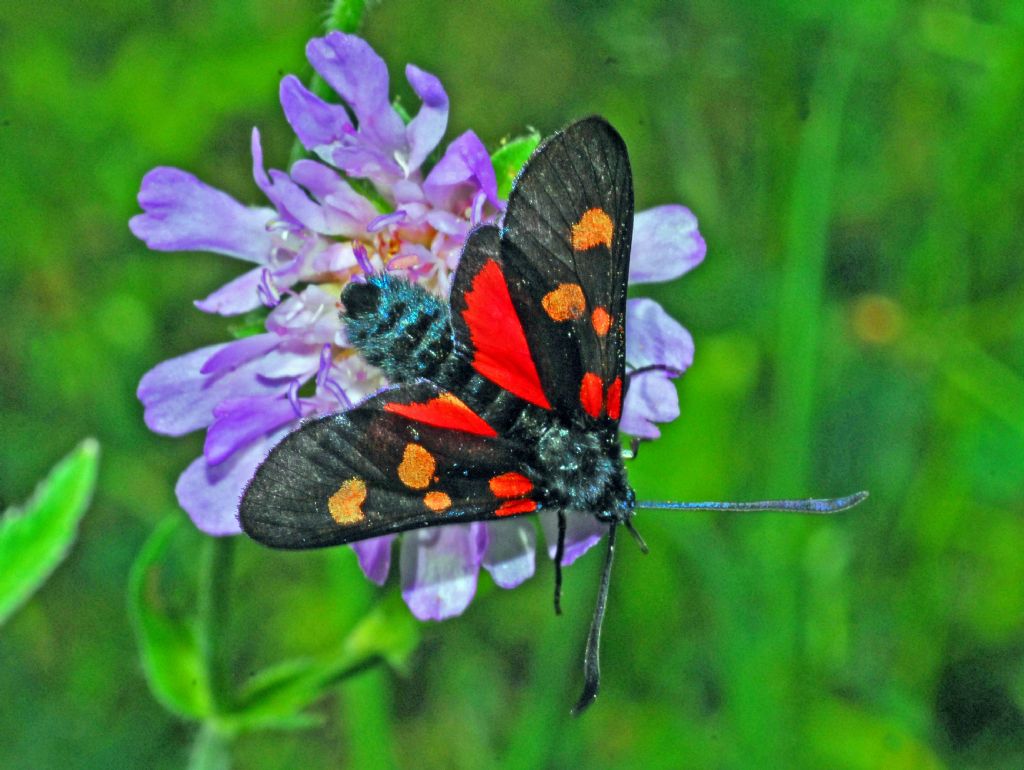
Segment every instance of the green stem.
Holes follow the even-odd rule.
[[[199,580],[198,615],[201,643],[206,660],[214,709],[219,713],[227,712],[231,706],[233,687],[230,674],[230,646],[227,642],[230,610],[231,578],[234,559],[235,539],[230,537],[207,538],[204,544],[204,551]]]
[[[325,31],[339,31],[349,34],[356,33],[361,23],[366,4],[365,0],[334,0],[331,5],[325,25]]]
[[[188,762],[188,770],[228,770],[231,766],[230,739],[208,722],[202,725],[192,746]]]
[[[376,665],[368,670],[363,670],[360,676],[347,677],[340,688],[342,725],[347,741],[350,766],[370,770],[391,770],[397,766],[390,722],[390,684],[387,670],[382,666]]]

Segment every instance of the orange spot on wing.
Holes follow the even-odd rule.
[[[621,417],[622,395],[622,381],[621,377],[617,377],[608,388],[606,401],[607,401],[606,411],[609,418],[613,420],[617,420]]]
[[[489,483],[490,489],[495,496],[501,498],[508,498],[521,497],[529,493],[533,488],[532,482],[525,476],[517,472],[509,472],[492,478]]]
[[[465,308],[461,315],[469,330],[473,349],[472,365],[477,372],[496,384],[529,402],[546,409],[552,408],[541,386],[540,379],[519,318],[513,305],[501,266],[493,259],[489,259],[472,280],[472,287],[464,293]]]
[[[424,497],[424,503],[427,508],[435,512],[440,512],[447,509],[451,506],[451,499],[447,493],[436,491],[430,491]]]
[[[577,284],[562,283],[554,290],[546,294],[542,299],[542,305],[546,313],[555,321],[560,322],[578,318],[584,313],[586,304],[582,288]]]
[[[495,514],[500,517],[531,512],[536,510],[537,506],[534,500],[524,499],[518,500],[510,500],[503,503],[496,509]]]
[[[611,249],[613,230],[613,224],[611,218],[602,208],[592,208],[584,213],[579,221],[572,226],[572,244],[575,251],[585,251],[602,243]]]
[[[425,489],[430,483],[436,467],[436,462],[432,454],[422,446],[409,442],[404,449],[403,458],[398,468],[398,475],[403,484],[413,489]]]
[[[460,399],[449,393],[445,393],[425,402],[407,404],[389,403],[384,406],[385,411],[398,414],[425,424],[483,436],[494,437],[498,435],[496,431]]]
[[[612,319],[609,313],[602,307],[596,307],[591,315],[591,323],[597,335],[602,337],[607,334],[611,326]]]
[[[327,505],[332,518],[340,525],[350,525],[355,524],[363,520],[365,516],[362,510],[362,505],[367,495],[367,488],[365,482],[357,477],[344,481],[339,488],[328,500]]]
[[[603,393],[603,385],[599,375],[589,372],[584,375],[581,383],[580,394],[580,402],[585,412],[590,416],[594,418],[599,417],[602,409]]]

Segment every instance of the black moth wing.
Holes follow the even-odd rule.
[[[560,413],[593,413],[594,392],[587,394],[584,379],[589,374],[597,375],[604,389],[599,419],[617,422],[624,388],[626,295],[634,211],[632,177],[626,146],[617,131],[601,117],[590,117],[574,123],[542,144],[527,163],[512,189],[501,233],[501,256],[506,278],[548,399]],[[607,392],[618,378],[618,398]]]
[[[331,546],[421,527],[486,520],[533,511],[539,507],[528,498],[534,473],[522,463],[526,453],[521,446],[497,436],[427,424],[393,411],[396,407],[438,405],[438,399],[461,403],[432,383],[421,381],[387,389],[351,410],[308,422],[282,440],[261,464],[244,492],[240,506],[240,522],[247,535],[271,547],[295,549]],[[462,404],[464,427],[486,431],[487,424]],[[506,480],[497,497],[492,481],[497,477]]]

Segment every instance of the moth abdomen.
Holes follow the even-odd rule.
[[[350,342],[368,362],[382,369],[386,377],[395,384],[422,378],[431,378],[440,365],[451,356],[453,345],[449,306],[442,299],[403,279],[387,273],[371,275],[365,283],[351,283],[342,291],[343,316]]]

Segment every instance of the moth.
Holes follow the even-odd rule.
[[[625,143],[613,127],[599,116],[576,122],[543,142],[525,165],[511,191],[502,226],[482,225],[468,235],[447,302],[391,272],[374,273],[345,287],[341,297],[349,341],[393,384],[354,408],[305,423],[275,446],[249,483],[240,503],[240,522],[246,534],[269,547],[293,549],[333,546],[412,529],[556,512],[559,524],[555,563],[555,605],[558,612],[567,518],[590,515],[608,525],[607,551],[584,657],[584,689],[573,711],[580,714],[597,697],[600,676],[599,645],[618,526],[625,526],[646,550],[631,521],[637,509],[792,510],[830,514],[858,503],[866,493],[828,500],[790,500],[749,503],[638,503],[627,478],[618,426],[631,375],[625,359],[626,298],[634,210],[632,177]]]

